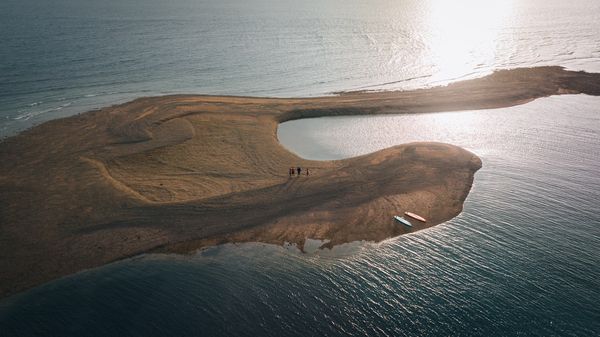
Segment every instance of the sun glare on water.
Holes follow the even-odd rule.
[[[499,34],[508,24],[512,16],[513,6],[513,0],[486,1],[474,0],[460,0],[456,1],[438,0],[432,0],[429,4],[424,36],[427,47],[427,54],[434,72],[434,81],[448,82],[475,72],[479,72],[481,68],[494,63]]]

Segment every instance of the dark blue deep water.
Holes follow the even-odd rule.
[[[460,145],[478,154],[484,160],[462,214],[445,224],[380,243],[355,243],[304,255],[293,248],[259,244],[225,245],[204,250],[191,256],[146,255],[69,276],[0,301],[0,336],[556,336],[600,336],[600,98],[578,95],[547,98],[509,109],[378,117],[331,118],[283,123],[278,135],[284,145],[303,156],[318,159],[351,157],[409,141],[434,140]],[[600,70],[600,3],[596,1],[454,1],[386,1],[236,1],[178,0],[173,2],[147,1],[3,0],[0,4],[0,136],[9,136],[34,124],[140,96],[181,92],[278,96],[318,95],[346,89],[419,87],[479,75],[500,67],[557,64],[579,69]]]

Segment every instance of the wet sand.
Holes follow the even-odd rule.
[[[189,252],[205,246],[229,242],[303,243],[306,238],[331,240],[328,246],[359,240],[377,241],[439,224],[459,214],[481,160],[475,155],[454,145],[435,143],[414,143],[401,145],[351,159],[335,161],[311,161],[300,158],[281,146],[276,136],[278,122],[317,116],[412,113],[508,107],[550,95],[582,93],[600,96],[600,74],[567,71],[557,66],[500,71],[486,77],[434,88],[400,92],[357,92],[328,97],[289,99],[189,95],[142,98],[127,103],[43,124],[0,142],[0,297],[4,297],[50,280],[82,270],[146,252]],[[394,221],[391,216],[411,210],[429,219],[425,224],[413,221],[414,227],[410,229]],[[310,176],[289,177],[288,170],[292,165],[310,169]]]

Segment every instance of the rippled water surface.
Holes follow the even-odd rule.
[[[594,0],[454,0],[303,0],[173,0],[169,1],[151,0],[2,0],[0,7],[0,137],[12,134],[36,123],[143,96],[176,93],[188,93],[266,96],[300,96],[326,94],[340,90],[410,88],[439,84],[458,79],[483,75],[497,68],[542,65],[563,65],[570,68],[600,71],[600,1]]]
[[[445,224],[376,244],[354,244],[306,255],[292,248],[257,244],[227,245],[209,249],[190,257],[150,255],[85,272],[53,282],[0,302],[0,325],[7,336],[36,336],[42,334],[61,336],[237,335],[248,336],[297,336],[532,335],[591,336],[600,334],[600,207],[600,98],[579,95],[545,98],[526,105],[504,109],[417,115],[325,118],[288,122],[280,125],[279,139],[292,150],[308,158],[341,158],[369,152],[409,141],[432,140],[456,143],[475,152],[484,160],[462,214]]]
[[[521,106],[494,110],[378,117],[326,118],[288,122],[280,126],[279,137],[286,147],[305,157],[316,159],[346,158],[411,141],[441,141],[463,146],[479,155],[484,160],[462,214],[445,224],[380,243],[357,243],[304,255],[293,248],[256,244],[218,246],[191,256],[147,255],[76,274],[0,301],[0,336],[420,336],[490,335],[600,336],[600,98],[578,95],[546,98]],[[441,1],[362,1],[178,0],[174,1],[2,0],[0,8],[0,137],[12,134],[36,123],[144,95],[175,93],[199,93],[289,96],[326,94],[336,90],[422,87],[487,73],[495,68],[549,64],[600,71],[600,2],[594,0],[564,1]]]

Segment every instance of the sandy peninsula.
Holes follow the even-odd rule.
[[[426,224],[415,222],[412,231],[439,224],[459,214],[481,162],[476,155],[453,145],[436,143],[414,143],[397,146],[363,156],[340,161],[311,161],[300,158],[281,146],[276,137],[277,123],[298,118],[340,115],[393,114],[507,107],[550,95],[581,93],[600,96],[600,74],[566,71],[559,66],[499,71],[487,77],[434,88],[399,92],[357,92],[328,97],[289,99],[185,95],[143,98],[128,103],[42,124],[0,143],[0,298],[53,279],[82,270],[146,252],[189,252],[204,246],[228,242],[303,243],[306,238],[331,240],[329,245],[359,240],[378,241],[407,232],[407,228],[393,221],[392,216],[409,210],[429,218]],[[289,177],[287,169],[292,166],[310,167],[310,176]]]

